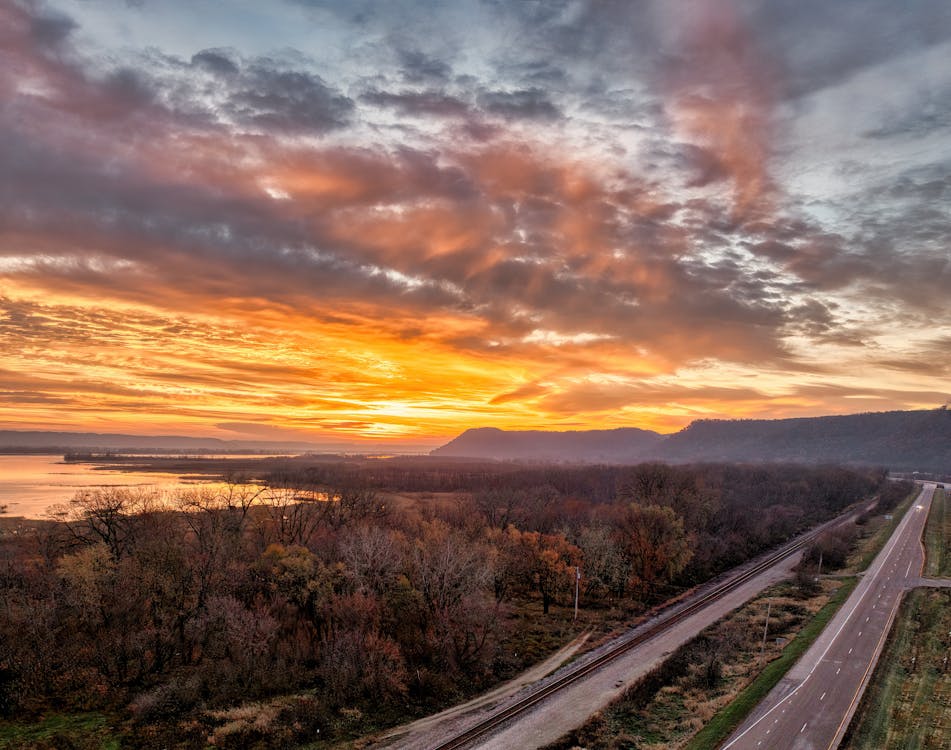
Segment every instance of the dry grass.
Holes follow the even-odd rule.
[[[250,732],[265,734],[271,730],[273,723],[278,717],[280,713],[280,707],[272,704],[252,703],[222,710],[209,712],[210,717],[225,722],[214,729],[209,739],[209,745],[220,745],[224,739],[230,735],[244,735]]]

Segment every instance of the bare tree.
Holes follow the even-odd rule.
[[[104,544],[114,559],[118,560],[130,551],[135,544],[137,531],[140,527],[139,516],[157,511],[160,504],[160,496],[154,490],[141,490],[134,488],[98,488],[94,490],[80,492],[65,506],[54,507],[51,514],[54,519],[62,522],[62,526],[74,544],[87,545],[99,542]]]
[[[268,488],[263,498],[262,511],[258,527],[267,543],[279,543],[283,545],[294,545],[309,546],[318,531],[328,523],[328,516],[332,513],[331,502],[326,493],[303,490],[287,487]]]
[[[358,529],[343,539],[340,546],[343,559],[360,587],[381,595],[392,586],[402,564],[404,540],[395,532],[375,526],[367,526]]]

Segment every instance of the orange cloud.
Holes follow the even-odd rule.
[[[772,143],[776,72],[769,58],[758,45],[753,31],[738,11],[734,0],[704,0],[677,4],[678,50],[666,71],[667,110],[679,135],[704,150],[696,153],[694,185],[704,185],[723,176],[733,183],[733,216],[744,221],[768,207],[773,184],[769,171]]]
[[[669,431],[697,416],[819,413],[870,391],[861,378],[841,384],[844,390],[806,391],[797,379],[814,373],[811,348],[855,345],[834,340],[837,304],[809,296],[823,284],[838,288],[860,274],[882,284],[871,264],[837,261],[842,240],[809,224],[771,216],[772,74],[751,32],[728,1],[692,3],[662,77],[666,112],[680,142],[662,148],[687,163],[687,198],[681,173],[659,174],[633,156],[558,148],[563,110],[533,93],[483,96],[498,116],[475,139],[457,123],[425,134],[429,147],[342,132],[357,105],[312,74],[291,76],[309,95],[309,109],[277,95],[255,108],[254,84],[278,89],[287,71],[231,61],[232,78],[208,82],[194,62],[169,59],[153,72],[92,65],[64,38],[37,42],[28,6],[0,2],[0,281],[0,425],[141,432],[184,430],[226,436],[233,427],[270,434],[433,440],[477,424],[516,428],[651,426]],[[900,388],[871,396],[891,403],[918,403],[939,373],[909,372]],[[782,384],[754,385],[736,368],[783,373]],[[723,184],[730,184],[731,221],[723,220]],[[529,129],[515,121],[534,112]],[[689,373],[703,365],[705,383]]]

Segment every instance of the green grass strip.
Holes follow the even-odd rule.
[[[851,750],[887,748],[902,748],[906,750],[948,747],[950,728],[947,722],[947,710],[951,689],[951,674],[947,670],[944,661],[947,657],[946,634],[951,626],[951,593],[941,590],[916,589],[906,597],[867,691],[842,746]]]
[[[17,750],[39,746],[47,747],[94,748],[98,750],[111,750],[119,748],[119,741],[112,736],[108,718],[104,714],[94,713],[76,714],[52,714],[35,723],[0,722],[0,747],[4,750]]]
[[[733,701],[718,712],[686,746],[684,750],[714,750],[738,726],[781,679],[816,639],[857,584],[858,578],[852,577],[843,580],[842,584],[832,597],[815,616],[790,642],[779,657],[769,663],[755,679]]]
[[[937,489],[933,501],[925,531],[926,553],[926,571],[928,576],[939,577],[951,576],[951,518],[948,513],[948,496],[945,490]]]

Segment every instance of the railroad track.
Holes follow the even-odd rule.
[[[833,519],[798,537],[754,564],[735,577],[714,586],[708,591],[679,609],[672,609],[666,614],[661,614],[657,621],[590,661],[582,664],[522,699],[483,720],[450,739],[432,748],[432,750],[457,750],[529,709],[570,685],[579,681],[627,652],[659,635],[678,623],[806,546],[827,530],[856,516],[855,510]],[[873,502],[866,507],[872,508]]]

